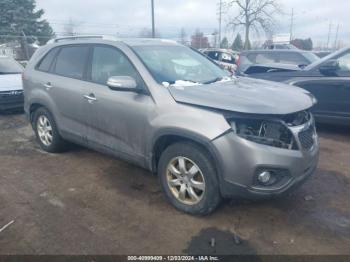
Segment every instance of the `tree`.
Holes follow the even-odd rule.
[[[208,37],[205,37],[203,32],[200,31],[200,29],[196,29],[195,33],[191,36],[191,46],[194,48],[199,49],[204,48],[208,48],[210,47],[208,39]]]
[[[187,43],[187,34],[184,28],[181,28],[180,35],[180,43],[184,45],[188,44]]]
[[[139,37],[142,38],[151,38],[153,37],[152,32],[152,30],[148,28],[143,28],[139,33]],[[157,30],[155,33],[155,37],[158,38],[162,37],[161,36],[159,32]]]
[[[313,49],[313,42],[311,38],[307,38],[309,39],[295,39],[291,41],[291,44],[295,46],[300,49],[310,51]]]
[[[12,38],[22,36],[26,41],[25,42],[33,43],[33,42],[37,41],[41,44],[45,44],[48,40],[54,36],[53,30],[49,24],[46,20],[41,18],[44,14],[44,9],[37,9],[35,0],[0,0],[0,35],[8,36],[1,39],[2,42],[7,42],[14,39]]]
[[[243,48],[243,42],[240,34],[239,35],[239,32],[234,40],[233,45],[232,43],[231,49],[238,51],[241,51]]]
[[[74,36],[76,33],[76,28],[80,25],[76,22],[72,20],[74,19],[70,18],[68,22],[64,26],[64,35],[67,36]]]
[[[221,43],[220,47],[226,49],[230,48],[229,47],[229,43],[227,37],[224,37],[221,42]]]
[[[274,15],[281,12],[278,4],[278,0],[229,0],[229,6],[237,8],[238,14],[232,18],[229,24],[235,30],[239,27],[243,27],[245,31],[245,36],[244,49],[249,49],[250,45],[250,33],[253,28],[257,34],[262,30],[266,33],[272,32],[275,22]]]

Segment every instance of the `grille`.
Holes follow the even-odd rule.
[[[313,126],[310,126],[307,130],[301,131],[298,136],[302,147],[306,150],[310,150],[313,146],[315,141],[314,140],[314,130]]]
[[[0,98],[5,98],[22,97],[23,95],[23,91],[7,91],[5,92],[0,92]]]

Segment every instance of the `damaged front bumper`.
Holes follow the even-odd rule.
[[[303,183],[306,179],[312,175],[317,167],[319,156],[319,144],[313,119],[301,126],[289,128],[292,133],[297,144],[296,150],[280,148],[264,145],[253,142],[239,136],[232,131],[212,141],[219,168],[221,191],[223,197],[235,197],[240,196],[246,198],[264,198],[283,194]],[[264,172],[268,172],[274,178],[268,183],[261,183],[257,177]]]

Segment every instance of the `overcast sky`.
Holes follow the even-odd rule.
[[[98,34],[115,34],[137,36],[142,28],[149,27],[151,23],[150,8],[150,0],[55,0],[37,0],[37,7],[45,9],[45,16],[54,28],[58,35],[64,31],[64,25],[71,19],[78,25],[76,29],[77,33]],[[331,38],[333,44],[337,27],[339,23],[339,39],[347,44],[350,36],[350,19],[349,15],[350,1],[340,0],[280,0],[281,8],[287,14],[279,18],[276,33],[289,33],[290,23],[290,14],[293,7],[295,12],[294,36],[303,38],[312,37],[316,45],[320,42],[327,42],[329,24],[333,23]],[[211,33],[218,27],[217,4],[218,0],[155,0],[156,11],[156,23],[157,29],[163,37],[178,37],[181,26],[185,28],[189,36],[195,28],[199,28],[207,34]],[[232,30],[226,29],[225,25],[229,18],[227,14],[223,19],[223,25],[228,37],[232,38],[233,34]]]

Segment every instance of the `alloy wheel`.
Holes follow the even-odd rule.
[[[53,138],[53,133],[51,124],[48,118],[44,115],[40,115],[37,121],[37,127],[38,135],[40,140],[45,146],[49,146],[52,144]]]
[[[192,205],[198,204],[202,199],[204,195],[205,191],[205,180],[202,172],[196,163],[189,159],[185,157],[177,157],[173,159],[168,163],[166,178],[167,176],[167,183],[171,192],[172,192],[173,196],[183,204]]]

